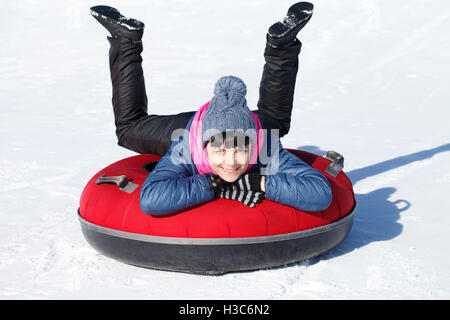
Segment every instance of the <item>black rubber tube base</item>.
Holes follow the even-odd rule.
[[[146,268],[206,275],[220,275],[230,272],[255,270],[291,264],[317,256],[333,248],[343,241],[350,231],[352,226],[355,209],[345,217],[328,225],[287,235],[285,240],[283,236],[268,236],[261,241],[255,241],[251,238],[237,238],[234,243],[225,242],[221,244],[216,241],[209,245],[207,239],[204,244],[195,243],[191,245],[186,237],[186,244],[181,243],[164,243],[160,241],[154,242],[147,240],[141,240],[134,237],[118,236],[111,232],[104,232],[100,229],[94,227],[79,216],[84,237],[91,246],[104,255],[125,263]],[[271,241],[271,237],[275,240]]]

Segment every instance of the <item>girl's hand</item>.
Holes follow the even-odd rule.
[[[260,187],[263,193],[264,191],[265,193],[265,176],[261,176],[261,180]]]

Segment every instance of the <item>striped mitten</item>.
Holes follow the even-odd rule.
[[[258,204],[262,202],[265,197],[263,192],[257,192],[249,190],[244,190],[237,188],[233,185],[229,186],[221,189],[218,195],[219,197],[227,199],[234,200],[238,201],[252,208]]]
[[[253,208],[256,204],[261,203],[263,199],[265,199],[264,193],[261,189],[260,185],[261,181],[261,175],[257,173],[249,173],[242,176],[236,181],[232,183],[228,183],[223,180],[219,177],[215,175],[208,175],[209,179],[210,179],[212,184],[212,188],[215,192],[216,198],[223,198],[238,201],[248,206]]]

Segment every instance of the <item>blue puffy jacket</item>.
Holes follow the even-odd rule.
[[[214,193],[211,189],[211,181],[204,175],[200,175],[192,160],[188,141],[189,137],[188,133],[192,119],[186,127],[185,134],[173,142],[168,152],[161,158],[156,166],[146,179],[141,189],[140,198],[140,206],[142,211],[148,214],[155,215],[169,214],[205,203],[214,200]],[[276,140],[279,146],[264,164],[260,160],[251,168],[251,172],[259,172],[266,176],[265,187],[265,197],[270,200],[305,211],[323,211],[330,205],[332,196],[328,181],[322,173],[308,165],[298,158],[282,148],[281,144],[276,137],[268,133],[265,137],[265,143]]]

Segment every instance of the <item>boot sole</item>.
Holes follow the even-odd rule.
[[[294,33],[298,33],[306,24],[310,19],[313,13],[313,4],[306,2],[301,2],[293,5],[289,8],[287,13],[283,20],[284,21],[274,23],[269,29],[268,32],[271,38],[276,39],[282,38],[290,32]]]
[[[145,24],[138,20],[131,18],[128,19],[122,15],[120,13],[117,9],[111,7],[105,6],[96,6],[90,8],[90,12],[93,17],[103,25],[106,27],[104,23],[105,21],[111,24],[115,24],[126,28],[131,31],[136,31],[144,30]]]

